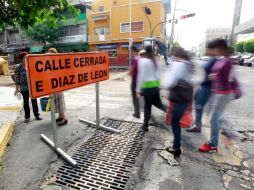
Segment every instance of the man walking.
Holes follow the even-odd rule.
[[[196,110],[195,117],[195,121],[192,126],[188,129],[185,131],[190,132],[201,132],[202,120],[203,109],[210,97],[211,93],[211,81],[208,76],[211,72],[211,70],[217,60],[215,56],[215,46],[214,41],[208,43],[206,48],[207,54],[210,57],[207,63],[204,68],[205,72],[205,78],[203,82],[201,84],[199,88],[196,93],[195,98],[195,112]]]
[[[129,70],[129,72],[132,78],[131,86],[131,90],[133,102],[134,110],[133,117],[140,118],[140,109],[139,100],[137,96],[136,95],[136,84],[138,69],[138,58],[139,60],[138,53],[138,49],[134,46],[132,46],[131,49],[131,64]]]

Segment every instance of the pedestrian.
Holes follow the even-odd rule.
[[[144,57],[140,58],[138,62],[138,71],[137,84],[136,88],[137,96],[143,96],[144,98],[144,119],[143,123],[142,128],[144,131],[148,131],[150,116],[151,118],[151,111],[152,105],[153,105],[162,110],[166,112],[166,107],[163,106],[160,97],[159,86],[160,88],[160,76],[161,72],[160,65],[157,63],[153,54],[153,51],[151,46],[146,46],[145,48],[145,52]]]
[[[202,120],[203,110],[209,99],[211,95],[211,85],[212,83],[208,76],[210,75],[211,71],[212,68],[217,60],[214,51],[215,50],[214,41],[212,41],[208,43],[206,47],[206,53],[209,57],[209,59],[204,67],[205,75],[205,77],[203,81],[197,91],[194,98],[195,102],[195,121],[192,125],[192,126],[185,131],[189,132],[201,132]]]
[[[180,156],[181,152],[181,132],[180,121],[187,107],[191,103],[193,96],[193,90],[192,81],[193,65],[190,60],[190,58],[187,51],[182,48],[176,48],[174,55],[174,60],[171,65],[167,72],[168,77],[164,84],[166,88],[170,90],[169,100],[172,104],[171,115],[171,123],[174,136],[173,147],[169,146],[165,149],[170,153],[172,153],[175,157]]]
[[[56,109],[56,113],[58,113],[59,114],[57,119],[56,120],[58,126],[62,126],[67,124],[68,122],[67,118],[66,120],[65,109],[65,105],[64,94],[63,92],[59,92],[55,94],[54,93],[55,105]],[[48,51],[48,53],[58,53],[56,49],[54,48],[50,48]]]
[[[174,56],[176,49],[176,47],[172,47],[170,51],[170,56],[167,57],[167,66],[171,65],[172,64],[174,60]]]
[[[16,68],[15,74],[16,74],[15,78],[16,88],[14,95],[18,95],[19,91],[22,95],[23,99],[23,106],[25,113],[25,123],[29,123],[30,121],[30,114],[29,97],[30,97],[28,84],[27,75],[26,65],[25,56],[29,54],[26,52],[21,52],[18,57],[20,63]],[[32,106],[34,115],[36,120],[42,120],[42,118],[40,116],[38,109],[37,99],[31,98]]]
[[[215,56],[223,56],[223,58],[217,61],[212,68],[211,73],[209,76],[210,80],[212,80],[212,89],[213,97],[211,107],[211,120],[210,122],[211,126],[210,137],[209,141],[204,144],[203,146],[199,147],[199,151],[206,152],[217,151],[217,146],[218,146],[222,115],[226,107],[232,98],[232,94],[230,77],[233,67],[233,63],[229,56],[229,48],[226,40],[222,39],[218,39],[214,41],[215,49]]]
[[[139,99],[136,95],[136,85],[138,69],[138,61],[139,57],[138,54],[138,50],[135,46],[131,46],[131,64],[129,70],[129,74],[130,74],[132,78],[131,85],[131,89],[133,104],[134,109],[134,113],[132,115],[133,117],[140,118],[140,108]]]

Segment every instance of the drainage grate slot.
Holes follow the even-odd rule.
[[[103,190],[124,190],[131,173],[132,167],[134,166],[136,157],[137,157],[142,149],[144,133],[140,129],[140,124],[136,123],[109,119],[103,124],[108,127],[118,129],[122,131],[121,134],[113,134],[109,132],[102,131],[98,131],[89,139],[74,153],[73,158],[78,162],[78,166],[72,168],[70,165],[66,164],[59,168],[57,175],[57,184],[68,187],[81,190],[85,189],[96,190],[96,189]]]

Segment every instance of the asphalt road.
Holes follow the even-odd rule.
[[[247,67],[243,67],[237,66],[235,69],[242,86],[245,95],[239,100],[232,101],[225,114],[231,128],[236,131],[240,131],[246,138],[244,141],[238,141],[234,143],[234,153],[239,149],[241,153],[240,166],[234,166],[230,161],[237,163],[238,159],[231,161],[236,158],[231,155],[233,151],[218,158],[218,155],[206,154],[199,154],[196,148],[200,145],[207,139],[209,129],[203,131],[201,135],[186,134],[183,130],[183,143],[184,153],[178,167],[171,166],[167,169],[168,164],[159,156],[156,156],[155,152],[141,153],[147,156],[141,159],[143,164],[139,163],[140,173],[137,173],[134,182],[129,189],[145,190],[154,189],[185,189],[189,190],[228,189],[236,190],[247,189],[239,184],[247,185],[251,189],[253,189],[254,177],[254,122],[253,118],[254,110],[254,103],[252,100],[254,92],[254,69]],[[3,159],[4,170],[0,172],[0,189],[7,190],[32,190],[40,188],[42,184],[47,183],[46,178],[51,176],[63,162],[40,138],[40,134],[43,133],[52,138],[50,119],[50,113],[42,113],[43,121],[38,122],[33,120],[28,124],[23,123],[23,114],[22,112],[16,123],[16,127],[12,138]],[[81,117],[95,121],[95,89],[93,84],[89,86],[76,89],[65,92],[66,105],[69,124],[58,129],[59,144],[67,153],[72,154],[82,141],[83,143],[97,131],[77,121]],[[131,116],[132,112],[131,98],[129,88],[130,84],[130,80],[126,73],[113,72],[109,81],[102,82],[100,86],[101,90],[100,94],[101,100],[101,118],[108,117],[123,120],[133,120]],[[149,140],[154,139],[155,147],[159,144],[164,146],[168,145],[162,139],[172,140],[172,133],[167,133],[154,128],[147,135],[145,139],[145,146],[150,146]],[[202,77],[202,71],[198,67],[194,79],[198,82]],[[248,170],[247,175],[243,175],[242,170]],[[158,118],[164,118],[160,112]],[[133,119],[137,122],[142,122],[142,119],[138,120]],[[179,180],[175,183],[176,174]],[[225,184],[228,179],[230,179],[228,184]],[[233,177],[237,172],[238,176]],[[200,65],[199,61],[196,65]]]

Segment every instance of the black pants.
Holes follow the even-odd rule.
[[[162,110],[166,112],[167,108],[164,106],[162,104],[160,97],[159,88],[155,87],[157,88],[149,88],[143,89],[142,94],[143,92],[144,98],[144,103],[145,101],[144,110],[144,124],[143,122],[144,127],[148,127],[149,122],[151,115],[151,111],[152,105],[153,105]]]
[[[136,81],[132,81],[131,86],[132,97],[134,110],[134,113],[138,115],[140,114],[140,106],[138,97],[136,95]]]
[[[23,99],[23,104],[25,105],[23,105],[25,113],[25,117],[26,119],[30,118],[30,114],[29,99],[29,91],[21,91],[21,92]],[[31,99],[33,111],[35,117],[38,117],[39,116],[38,109],[37,99]]]

